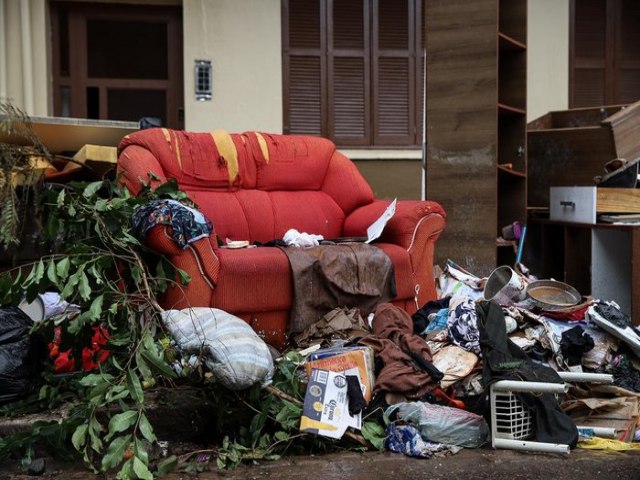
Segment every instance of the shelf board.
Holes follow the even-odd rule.
[[[515,170],[499,164],[498,163],[497,168],[500,172],[504,172],[509,175],[516,177],[522,178],[526,178],[528,176],[523,172],[516,170]]]
[[[514,38],[503,33],[498,33],[499,41],[499,47],[501,51],[506,52],[513,52],[526,51],[526,46],[525,44],[514,39]]]
[[[500,114],[511,115],[526,115],[526,110],[508,105],[503,103],[498,103],[498,113]]]
[[[514,249],[515,250],[516,249],[518,244],[517,241],[513,240],[506,240],[502,237],[498,237],[497,239],[496,237],[496,247],[500,248],[509,247]]]

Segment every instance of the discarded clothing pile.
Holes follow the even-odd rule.
[[[321,365],[333,371],[358,371],[360,377],[371,375],[373,393],[362,414],[387,422],[385,446],[388,450],[420,457],[455,453],[461,447],[476,448],[497,437],[505,415],[495,404],[502,397],[490,395],[493,386],[509,380],[514,387],[505,419],[527,425],[519,431],[514,425],[508,434],[528,449],[536,450],[536,445],[565,445],[567,450],[581,446],[586,431],[602,432],[601,426],[613,426],[611,435],[619,440],[632,441],[636,433],[640,406],[640,337],[628,318],[614,302],[584,298],[574,305],[546,310],[523,297],[502,303],[484,298],[487,279],[478,278],[451,262],[438,280],[440,297],[420,307],[412,316],[390,303],[380,303],[368,323],[371,332],[358,316],[343,322],[339,332],[327,328],[328,319],[321,319],[296,338],[305,341],[303,347],[332,345],[330,356],[357,346],[369,348],[373,359],[371,372],[344,359]],[[576,379],[593,378],[611,380],[613,384],[599,384]],[[541,390],[519,391],[516,387],[527,382]],[[569,391],[564,394],[544,393],[548,385],[552,391]],[[563,373],[575,375],[570,382]],[[345,314],[336,311],[329,316]],[[485,418],[497,423],[487,424]]]

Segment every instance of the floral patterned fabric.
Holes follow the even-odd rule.
[[[152,200],[147,204],[136,209],[132,217],[132,223],[135,233],[139,239],[144,240],[148,231],[153,227],[160,224],[172,226],[172,236],[174,240],[182,249],[186,249],[188,245],[204,237],[208,237],[213,230],[211,222],[200,212],[177,201],[169,199]]]
[[[458,346],[477,355],[481,356],[481,351],[479,338],[479,330],[477,325],[476,302],[467,297],[453,297],[450,302],[447,324],[449,337],[452,342]]]

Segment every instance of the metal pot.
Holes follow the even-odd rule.
[[[539,280],[531,282],[527,287],[526,292],[527,297],[531,299],[534,304],[544,310],[552,311],[555,310],[560,310],[571,307],[578,304],[581,300],[581,295],[575,288],[565,283],[554,280]]]

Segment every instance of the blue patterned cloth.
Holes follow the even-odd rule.
[[[387,425],[386,432],[386,437],[384,443],[384,448],[390,451],[407,455],[412,457],[429,458],[439,452],[450,453],[456,454],[461,448],[461,447],[426,441],[422,438],[418,430],[412,425],[399,424],[393,422]]]
[[[183,250],[190,244],[204,237],[209,237],[213,229],[211,222],[200,212],[177,201],[169,199],[151,200],[148,204],[136,208],[132,217],[132,224],[134,232],[140,240],[145,240],[147,232],[153,227],[160,224],[172,226],[172,238]]]
[[[433,331],[438,331],[447,328],[449,308],[443,308],[438,311],[425,329],[421,334],[425,335]]]

